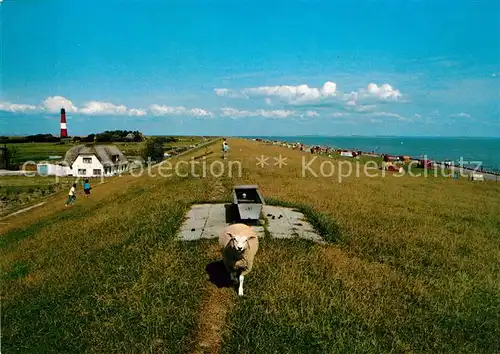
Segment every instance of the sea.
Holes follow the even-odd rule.
[[[369,137],[353,136],[340,137],[314,136],[253,136],[248,138],[259,138],[269,140],[275,140],[292,143],[299,142],[309,146],[313,145],[326,146],[338,149],[359,150],[366,152],[373,152],[377,154],[402,155],[417,159],[424,157],[434,161],[452,161],[456,165],[460,165],[461,161],[465,167],[482,166],[485,171],[500,172],[500,138],[456,137],[414,137],[380,136]]]

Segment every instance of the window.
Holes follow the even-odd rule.
[[[78,169],[78,174],[81,175],[86,175],[86,169]]]
[[[93,175],[101,175],[101,169],[94,169],[93,171]]]
[[[88,157],[87,158],[83,158],[83,163],[89,164],[92,163],[92,158]]]

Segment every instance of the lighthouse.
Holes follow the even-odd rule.
[[[67,132],[66,115],[65,110],[63,107],[61,110],[60,133],[60,137],[63,138],[67,137],[68,136]]]

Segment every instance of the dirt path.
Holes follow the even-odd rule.
[[[3,220],[9,217],[17,215],[35,208],[41,206],[45,204],[45,202],[41,202],[41,203],[36,204],[22,209],[12,213],[0,218],[0,220]]]
[[[211,201],[215,201],[220,200],[221,196],[223,196],[226,190],[221,180],[217,179],[218,180],[212,180],[210,181],[210,185],[208,189],[208,194],[210,202]]]
[[[192,353],[200,354],[201,353],[220,353],[221,341],[227,313],[231,310],[234,304],[234,289],[230,288],[219,288],[207,280],[207,286],[198,319],[197,329],[194,335],[194,347]],[[220,254],[218,246],[219,245],[215,244],[209,248],[209,252],[213,255],[213,260],[218,260]]]

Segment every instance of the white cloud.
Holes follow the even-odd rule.
[[[258,110],[255,112],[257,116],[261,116],[267,118],[284,118],[289,117],[294,115],[295,113],[294,111],[284,110]]]
[[[350,111],[365,112],[371,111],[375,110],[377,106],[374,104],[362,104],[356,100],[359,98],[357,93],[356,92],[352,92],[352,93],[344,97],[349,97],[349,99],[345,105],[344,108]]]
[[[335,83],[328,81],[323,86],[321,90],[322,95],[325,96],[335,96],[337,91],[337,87],[336,83]]]
[[[0,103],[0,111],[4,111],[16,113],[27,113],[31,112],[48,113],[60,113],[61,108],[65,109],[67,113],[73,113],[85,115],[118,115],[141,116],[147,115],[147,111],[143,109],[132,108],[130,109],[123,105],[117,105],[109,102],[95,101],[86,102],[83,106],[79,108],[73,104],[71,100],[61,96],[51,96],[43,100],[39,106],[24,104],[14,104],[6,102]]]
[[[374,83],[370,83],[367,89],[364,89],[360,90],[360,96],[364,95],[373,96],[383,99],[397,99],[402,96],[399,90],[395,90],[392,86],[388,84],[384,84],[380,87],[378,86]]]
[[[470,118],[471,116],[471,115],[467,113],[461,112],[462,113],[452,114],[451,113],[450,117],[467,118]]]
[[[146,111],[141,109],[137,109],[133,108],[134,109],[130,109],[128,113],[130,117],[131,116],[143,116],[147,115],[147,113]]]
[[[358,112],[367,112],[375,110],[377,106],[375,105],[359,105],[356,103],[350,103],[349,104],[350,100],[345,108],[350,110],[354,110]]]
[[[217,96],[228,96],[230,92],[230,90],[226,88],[218,88],[214,89],[214,90]]]
[[[140,116],[144,116],[148,113],[144,110],[134,108],[130,109],[123,105],[117,105],[113,103],[101,101],[89,101],[79,108],[73,104],[71,100],[61,96],[52,96],[54,97],[49,97],[42,102],[41,110],[42,109],[51,113],[59,113],[61,108],[65,108],[67,113],[78,113],[84,115],[119,115]]]
[[[153,104],[150,108],[152,114],[156,116],[179,115],[185,116],[206,117],[213,116],[212,112],[199,108],[192,108],[192,109],[181,106],[169,106]]]
[[[54,97],[49,97],[42,102],[42,108],[51,113],[59,113],[62,107],[63,108],[64,108],[66,112],[70,113],[74,113],[78,111],[77,107],[73,105],[72,101],[69,100],[61,96],[52,96]]]
[[[321,98],[329,97],[333,97],[337,95],[337,91],[336,84],[332,82],[327,82],[320,88],[312,88],[305,84],[294,86],[287,85],[275,86],[263,86],[252,88],[246,88],[238,91],[234,91],[226,88],[216,88],[215,91],[218,96],[251,98],[255,98],[266,97],[266,103],[270,104],[270,97],[278,98],[286,101],[290,103],[308,102],[315,101]]]
[[[306,116],[311,117],[317,117],[320,115],[315,111],[307,111],[306,114]]]
[[[306,101],[317,100],[320,96],[319,90],[315,88],[310,88],[306,85],[301,85],[297,86],[266,86],[246,89],[242,90],[243,94],[249,97],[260,97],[264,96],[271,97],[275,97],[291,102]]]
[[[353,106],[358,105],[358,101],[368,99],[373,99],[383,101],[396,101],[403,102],[399,99],[403,96],[400,91],[387,84],[378,85],[374,83],[370,83],[367,87],[345,94],[337,90],[337,86],[335,82],[327,81],[319,88],[310,87],[305,84],[294,86],[287,85],[269,86],[262,86],[237,90],[233,90],[226,88],[216,88],[215,91],[218,96],[246,98],[259,98],[264,97],[267,104],[270,104],[270,98],[276,98],[291,104],[302,104],[315,103],[334,99],[342,101],[347,101],[347,105]]]
[[[400,100],[402,96],[401,92],[388,84],[384,84],[380,86],[374,83],[370,83],[366,88],[362,88],[358,90],[345,95],[344,98],[349,100],[347,105],[358,105],[358,102],[364,100],[389,101],[397,101],[404,102]]]
[[[239,118],[246,117],[253,117],[276,118],[284,118],[294,116],[296,112],[287,110],[265,110],[261,109],[253,111],[244,110],[240,110],[232,108],[227,108],[221,108],[221,115],[225,117]]]
[[[2,111],[14,113],[25,113],[34,112],[38,110],[38,107],[33,105],[25,104],[15,104],[7,102],[2,102],[4,103],[0,103],[0,111]]]
[[[305,84],[294,86],[283,85],[281,86],[265,86],[253,88],[250,88],[242,90],[243,94],[249,97],[259,97],[263,96],[280,98],[292,103],[316,101],[317,100],[324,97],[332,97],[336,95],[336,84],[332,82],[326,82],[321,89],[312,88]]]
[[[148,115],[146,111],[142,109],[131,108],[131,110],[124,105],[117,105],[110,102],[94,101],[90,101],[85,104],[83,108],[78,109],[78,113],[85,115],[118,115],[139,116],[143,116]]]
[[[249,98],[243,94],[243,93],[225,88],[216,88],[214,90],[217,96],[233,98]]]
[[[87,115],[127,115],[128,111],[127,107],[123,105],[116,105],[109,102],[91,101],[87,102],[83,108],[79,109],[79,113]]]
[[[191,115],[199,117],[211,116],[214,115],[210,112],[206,110],[199,108],[195,108],[191,109],[188,109],[188,111]]]
[[[221,115],[224,117],[230,117],[234,118],[249,117],[254,116],[254,113],[249,111],[244,110],[240,110],[232,108],[224,107],[226,108],[221,108]]]

